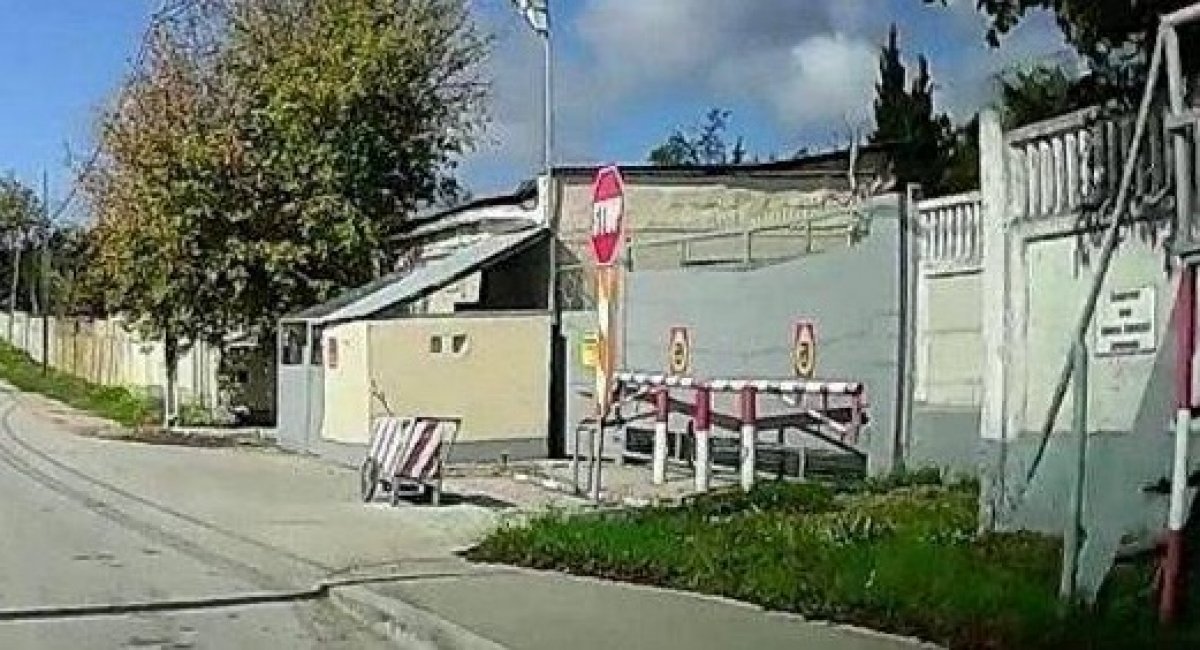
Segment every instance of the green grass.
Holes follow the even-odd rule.
[[[1061,548],[1057,540],[1028,533],[976,536],[977,488],[969,480],[946,486],[924,474],[865,483],[840,492],[812,484],[767,484],[746,495],[734,491],[699,498],[679,508],[650,508],[616,515],[571,517],[559,513],[500,529],[467,554],[472,560],[508,563],[722,595],[815,618],[859,624],[886,631],[916,636],[955,648],[999,650],[1063,649],[1200,648],[1200,627],[1183,628],[1167,636],[1157,627],[1146,591],[1150,575],[1146,566],[1116,570],[1096,609],[1063,612],[1056,597]]]
[[[6,343],[0,341],[0,377],[22,391],[41,394],[77,408],[124,425],[134,427],[154,423],[158,418],[153,402],[147,397],[135,394],[125,388],[100,386],[69,374],[51,369],[44,375],[41,365],[26,354]]]

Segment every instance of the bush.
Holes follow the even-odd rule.
[[[1059,540],[1031,533],[976,535],[978,492],[961,479],[946,487],[940,472],[922,471],[882,480],[845,494],[812,484],[764,484],[748,494],[723,492],[695,498],[680,508],[651,508],[612,515],[573,518],[556,514],[499,530],[466,554],[470,559],[503,562],[722,595],[815,618],[852,623],[921,638],[955,648],[987,650],[1182,648],[1200,646],[1200,634],[1194,626],[1164,633],[1156,625],[1144,594],[1151,572],[1132,572],[1109,585],[1097,610],[1063,612],[1056,597],[1061,547]]]

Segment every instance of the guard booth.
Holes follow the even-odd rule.
[[[306,451],[312,449],[319,436],[321,422],[323,418],[324,393],[324,375],[320,343],[321,327],[313,319],[300,318],[281,321],[278,336],[278,364],[277,373],[278,389],[277,435],[280,446],[293,451]]]

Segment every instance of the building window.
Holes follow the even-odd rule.
[[[283,365],[301,365],[304,361],[304,351],[307,335],[307,323],[289,323],[282,327],[280,358]]]
[[[443,350],[443,343],[441,335],[435,335],[430,337],[429,350],[431,354],[441,354]]]
[[[457,334],[452,337],[451,345],[451,349],[454,354],[459,355],[466,354],[468,339],[466,334]]]

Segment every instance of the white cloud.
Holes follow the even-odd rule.
[[[640,114],[676,105],[689,112],[670,118],[661,131],[695,119],[696,106],[747,106],[771,120],[774,132],[792,134],[801,141],[761,143],[765,151],[781,151],[793,145],[818,144],[802,141],[807,136],[818,139],[869,123],[879,48],[892,21],[901,23],[901,47],[910,66],[918,53],[929,53],[938,106],[963,120],[989,98],[995,73],[1013,61],[1065,48],[1053,21],[1033,13],[1008,37],[1000,51],[985,46],[986,19],[974,10],[974,0],[954,0],[949,8],[923,7],[915,0],[558,0],[557,5],[578,2],[556,27],[556,157],[559,162],[583,162],[613,153],[628,158],[639,158],[644,151],[612,151],[602,133],[637,122]],[[542,58],[539,43],[504,1],[472,0],[486,27],[498,36],[492,64],[495,126],[491,145],[467,161],[467,171],[486,168],[488,177],[508,163],[512,178],[526,177],[540,166],[542,141]]]

